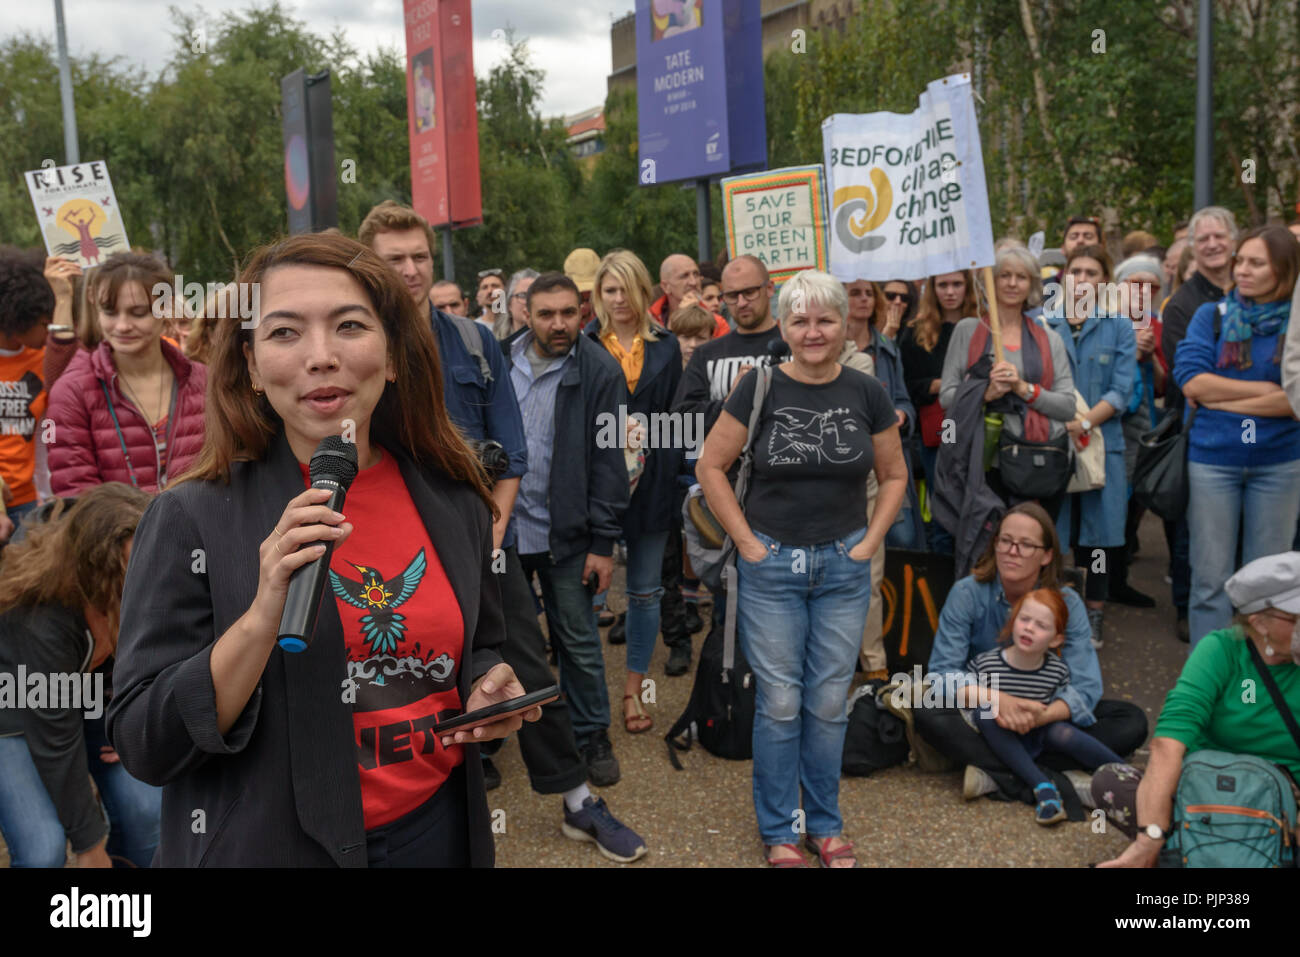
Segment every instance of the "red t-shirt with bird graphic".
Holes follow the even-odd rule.
[[[355,530],[332,554],[330,584],[342,622],[348,660],[342,700],[352,704],[366,830],[389,824],[428,801],[464,757],[461,745],[445,748],[429,729],[438,720],[461,712],[457,683],[463,648],[463,620],[459,604],[393,457],[385,452],[379,464],[360,471],[348,492],[342,510]]]

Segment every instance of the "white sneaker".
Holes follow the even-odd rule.
[[[965,800],[973,800],[981,796],[992,793],[998,790],[997,784],[987,772],[973,765],[968,765],[965,769],[963,784],[963,796]]]
[[[1095,809],[1097,806],[1091,791],[1092,774],[1079,770],[1068,770],[1063,773],[1074,789],[1084,807],[1090,809]]]

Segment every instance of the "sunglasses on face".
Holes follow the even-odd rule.
[[[884,295],[887,300],[891,302],[896,302],[911,303],[911,296],[905,293],[893,292],[885,292]]]

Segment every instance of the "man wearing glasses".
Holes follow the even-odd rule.
[[[700,305],[701,273],[695,260],[683,254],[673,254],[664,259],[660,269],[660,285],[664,294],[649,307],[653,318],[667,329],[672,314],[682,306]],[[731,328],[723,317],[714,313],[715,328],[714,337],[718,338],[730,332]]]

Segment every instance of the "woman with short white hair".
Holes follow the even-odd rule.
[[[769,865],[779,867],[806,866],[800,846],[791,842],[792,813],[802,806],[806,843],[826,867],[856,866],[852,844],[843,839],[838,794],[848,692],[868,610],[871,557],[881,545],[902,503],[907,479],[894,407],[876,379],[839,364],[847,329],[848,298],[841,284],[824,272],[800,272],[784,284],[777,303],[782,334],[793,355],[790,362],[741,375],[704,444],[696,472],[710,507],[738,548],[738,636],[758,683],[753,741],[755,807]],[[745,503],[738,502],[726,475],[750,439],[753,460]],[[753,436],[748,431],[759,376],[769,379]],[[880,483],[876,508],[867,526],[867,476],[874,469]]]
[[[506,310],[496,315],[494,322],[493,332],[496,338],[503,340],[527,325],[527,292],[532,283],[540,274],[536,269],[527,268],[516,271],[509,278],[506,290]]]

